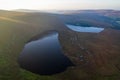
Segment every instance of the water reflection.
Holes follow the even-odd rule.
[[[48,75],[55,74],[61,72],[62,72],[67,69],[67,67],[71,66],[73,65],[71,61],[63,54],[58,38],[58,33],[54,32],[55,33],[50,33],[49,35],[45,35],[45,36],[35,41],[30,42],[26,44],[22,52],[19,57],[18,61],[21,67],[34,73],[40,74],[43,75]]]
[[[70,25],[66,24],[66,26],[74,31],[81,32],[85,32],[98,33],[104,30],[104,28],[92,27],[86,27],[80,26]]]

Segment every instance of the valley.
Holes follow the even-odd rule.
[[[119,80],[120,78],[120,35],[119,24],[109,17],[102,16],[97,14],[96,15],[92,15],[88,13],[84,14],[75,14],[77,13],[71,14],[60,14],[62,15],[57,14],[40,12],[30,13],[23,12],[9,11],[0,11],[0,64],[0,80]],[[65,55],[66,55],[75,66],[72,66],[68,68],[63,72],[52,75],[39,75],[26,70],[20,67],[18,63],[18,58],[26,43],[30,41],[33,41],[43,36],[46,32],[50,32],[48,31],[57,31],[59,34],[58,39],[64,54]],[[95,26],[99,28],[104,28],[104,30],[98,33],[84,32],[77,32],[72,30],[65,25],[66,23],[74,25],[89,27],[91,26]]]

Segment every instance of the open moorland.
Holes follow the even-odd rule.
[[[89,18],[89,14],[83,21],[83,15],[85,16],[86,14],[82,14],[77,17],[82,17],[82,19],[77,20],[77,18],[75,23],[71,23],[73,21],[70,21],[74,18],[68,17],[71,15],[62,15],[54,14],[39,12],[34,13],[30,12],[30,13],[26,12],[6,11],[0,10],[0,80],[119,80],[120,78],[120,29],[120,24],[115,21],[117,20],[114,20],[109,17],[102,16],[96,15],[99,19],[95,17],[90,17],[94,20],[86,20]],[[48,76],[35,74],[25,70],[21,68],[20,67],[17,61],[18,61],[18,57],[24,47],[24,46],[28,41],[32,40],[37,39],[37,37],[42,35],[45,32],[50,31],[52,30],[56,30],[59,34],[59,40],[61,44],[64,54],[69,57],[69,59],[73,62],[75,66],[71,67],[70,67],[65,71],[61,73],[53,75]],[[72,24],[81,25],[104,27],[106,29],[105,30],[99,33],[88,33],[76,32],[71,30],[66,27],[64,23],[68,23]],[[79,22],[79,24],[76,24],[76,22]],[[86,24],[87,21],[90,24]],[[75,17],[76,15],[71,14]],[[63,21],[60,20],[63,19]]]

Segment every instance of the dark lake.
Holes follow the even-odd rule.
[[[64,55],[60,44],[59,42],[58,35],[60,35],[56,32],[53,32],[49,33],[49,34],[42,37],[37,40],[29,42],[25,45],[23,50],[20,55],[18,59],[18,62],[21,68],[25,69],[34,73],[36,73],[42,75],[50,75],[62,72],[66,70],[69,66],[73,66],[72,62],[67,58],[68,57]]]

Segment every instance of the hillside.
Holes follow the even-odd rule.
[[[22,12],[4,11],[0,11],[0,45],[0,80],[119,80],[120,78],[120,42],[119,44],[120,38],[120,30],[109,28],[111,24],[109,24],[109,26],[106,24],[105,30],[100,33],[87,33],[75,32],[71,30],[70,30],[57,18],[55,14],[43,13],[28,13]],[[59,32],[59,38],[64,54],[68,56],[71,61],[76,65],[74,66],[69,68],[64,72],[57,74],[48,76],[44,76],[32,73],[21,68],[19,66],[17,62],[19,54],[20,54],[26,43],[27,42],[32,39],[41,36],[44,32],[51,31],[51,30],[55,30],[55,31]],[[101,17],[101,23],[103,23],[102,18],[104,18],[104,17]],[[105,17],[105,19],[107,21],[108,18]],[[94,15],[91,17],[94,18]]]
[[[28,13],[16,12],[4,11],[0,11],[0,44],[1,44],[0,47],[0,80],[33,80],[37,79],[48,80],[55,80],[54,77],[50,76],[45,77],[43,76],[39,76],[23,70],[20,68],[17,62],[17,59],[26,42],[36,35],[49,30],[61,30],[58,28],[62,27],[61,28],[65,26],[56,18],[48,14],[39,13],[39,14]]]
[[[75,13],[70,13],[56,14],[57,18],[58,17],[66,24],[78,25],[83,26],[94,26],[106,28],[119,29],[120,29],[120,25],[116,22],[116,19],[110,17],[113,17],[111,16],[107,16],[103,14],[97,13],[93,11],[94,12],[90,11],[92,12],[81,12],[77,13],[73,12]]]

